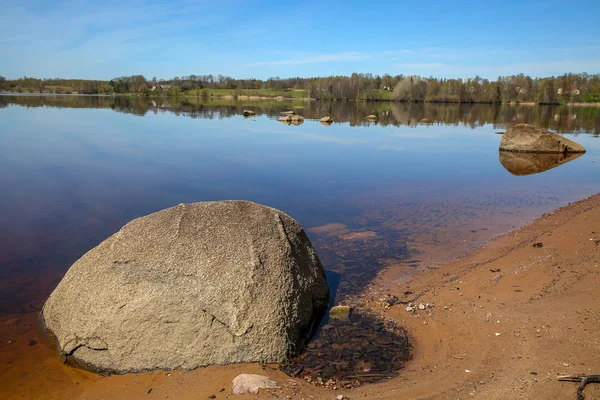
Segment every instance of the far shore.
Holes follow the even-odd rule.
[[[236,101],[255,101],[266,100],[289,101],[327,101],[370,102],[382,102],[387,103],[391,102],[404,103],[456,104],[488,104],[532,106],[547,105],[560,105],[586,107],[600,107],[600,102],[570,102],[566,103],[556,102],[552,103],[532,102],[517,102],[513,101],[507,102],[468,102],[446,101],[422,101],[398,100],[393,98],[373,99],[323,99],[299,96],[283,96],[279,95],[269,96],[262,95],[230,94],[211,94],[207,96],[203,96],[198,94],[192,94],[180,93],[176,95],[163,94],[123,93],[86,94],[76,93],[33,92],[0,92],[0,95],[9,96],[85,96],[92,97],[96,96],[109,97],[139,97],[152,99],[153,98],[189,98],[218,99]]]

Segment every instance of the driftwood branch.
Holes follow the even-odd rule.
[[[351,375],[345,376],[344,379],[351,379],[370,378],[393,378],[398,376],[400,374],[393,372],[389,372],[391,373],[370,373]]]
[[[600,383],[600,375],[565,375],[563,376],[559,376],[556,378],[560,381],[579,382],[580,384],[577,390],[577,400],[583,400],[584,396],[583,391],[586,385],[590,383]]]

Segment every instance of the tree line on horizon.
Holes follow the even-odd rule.
[[[385,74],[379,75],[354,73],[350,76],[339,76],[300,78],[237,79],[221,75],[194,75],[157,80],[153,77],[150,81],[142,75],[115,78],[109,81],[76,79],[42,79],[27,77],[10,80],[0,76],[0,92],[76,94],[128,94],[176,96],[181,95],[210,96],[216,94],[215,90],[225,90],[234,96],[243,95],[246,90],[258,95],[273,96],[280,95],[286,97],[292,91],[304,91],[304,97],[331,100],[387,100],[415,102],[495,103],[512,102],[537,102],[543,104],[553,104],[575,102],[600,102],[600,74],[568,73],[558,76],[535,78],[522,74],[500,77],[495,80],[490,80],[477,76],[466,79],[453,79]]]

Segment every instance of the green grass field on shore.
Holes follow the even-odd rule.
[[[186,96],[206,96],[213,97],[236,96],[245,96],[268,97],[274,98],[279,96],[287,98],[308,98],[307,90],[301,90],[285,89],[281,90],[269,89],[216,89],[206,88],[204,89],[193,89],[182,93]]]

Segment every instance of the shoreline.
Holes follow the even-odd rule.
[[[0,388],[2,398],[57,398],[98,399],[111,397],[129,399],[152,398],[201,399],[213,395],[221,399],[231,393],[231,381],[239,373],[254,373],[266,375],[278,382],[282,389],[234,398],[272,398],[273,392],[281,397],[327,399],[342,394],[350,398],[395,399],[400,397],[413,399],[500,398],[573,398],[577,384],[557,382],[556,375],[581,373],[596,374],[600,371],[600,305],[597,301],[600,295],[600,244],[600,193],[545,214],[521,227],[490,239],[480,246],[453,260],[408,274],[405,266],[393,265],[381,271],[364,292],[364,305],[384,317],[394,320],[409,332],[414,349],[412,361],[408,362],[398,378],[345,391],[334,391],[314,386],[300,379],[292,379],[272,365],[242,364],[201,368],[191,371],[159,371],[137,374],[103,376],[63,365],[50,345],[39,343],[31,354],[19,354],[19,364],[27,365],[28,371],[10,369],[2,374],[8,384]],[[10,317],[0,322],[9,329],[2,330],[2,354],[10,338],[17,337],[18,342],[42,341],[25,329],[36,322],[37,311]],[[385,308],[380,299],[396,295],[400,300],[435,304],[426,311],[407,312],[403,304]],[[599,385],[588,385],[585,391],[589,398],[599,397]],[[541,243],[543,247],[533,247],[533,243]]]
[[[226,94],[220,95],[212,95],[206,96],[185,94],[171,95],[156,95],[136,93],[119,93],[107,94],[103,93],[95,94],[67,93],[35,92],[31,93],[19,92],[0,92],[0,96],[74,96],[97,97],[129,97],[155,99],[158,98],[175,99],[180,98],[200,98],[208,100],[215,99],[237,101],[249,101],[266,100],[289,101],[302,101],[306,102],[313,101],[352,102],[396,103],[411,104],[461,104],[477,105],[481,104],[488,105],[534,106],[551,106],[600,107],[600,102],[582,102],[562,103],[556,102],[552,103],[534,102],[525,101],[521,102],[508,101],[502,102],[475,102],[471,101],[467,102],[453,101],[421,101],[386,99],[327,99],[307,97],[263,96],[241,94],[237,95]]]

